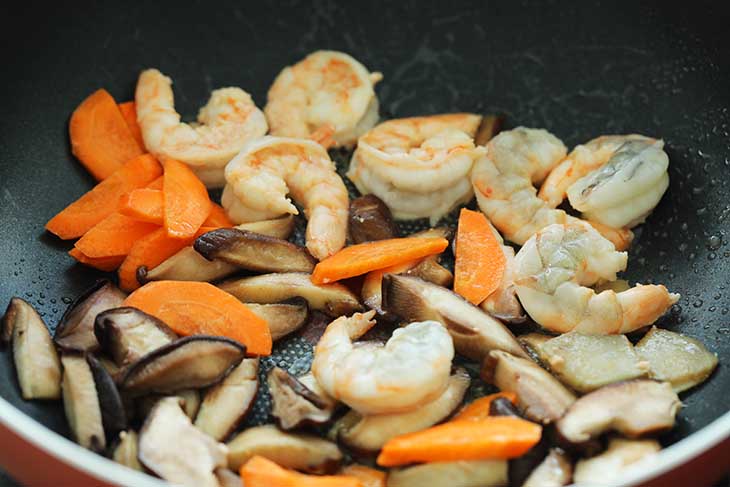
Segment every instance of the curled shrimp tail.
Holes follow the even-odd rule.
[[[670,293],[664,285],[637,285],[637,286],[617,294],[617,296],[623,312],[623,319],[619,333],[628,333],[646,326],[650,325],[656,321],[674,304],[679,300],[680,295],[676,293]]]

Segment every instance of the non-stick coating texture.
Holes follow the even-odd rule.
[[[2,116],[0,120],[0,215],[3,239],[0,267],[0,304],[17,294],[36,306],[53,329],[69,301],[101,274],[76,264],[66,253],[71,246],[43,232],[44,222],[92,186],[92,180],[70,154],[67,133],[68,114],[93,90],[105,86],[119,102],[132,99],[137,74],[145,67],[157,67],[173,78],[178,110],[191,120],[214,88],[232,85],[246,88],[262,108],[268,87],[280,69],[316,49],[329,48],[347,51],[385,78],[377,88],[383,118],[456,111],[504,113],[508,127],[519,125],[548,128],[571,146],[602,134],[635,132],[664,138],[670,158],[671,187],[647,222],[638,228],[626,275],[631,281],[663,283],[683,297],[661,325],[701,339],[722,360],[719,369],[707,383],[682,397],[686,407],[670,442],[696,431],[728,410],[730,346],[730,148],[728,134],[730,95],[730,57],[721,3],[686,2],[683,9],[653,8],[633,2],[393,2],[289,2],[276,5],[235,1],[217,2],[72,3],[32,6],[27,2],[17,5],[26,13],[4,17],[11,24],[3,30]],[[68,433],[60,403],[22,402],[8,353],[1,354],[0,395],[53,430]],[[276,363],[298,373],[307,369],[312,349],[303,338],[289,338],[264,365]]]

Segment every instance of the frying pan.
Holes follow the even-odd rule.
[[[131,99],[138,71],[154,66],[173,77],[178,111],[191,120],[214,87],[241,86],[263,107],[268,86],[280,69],[314,50],[328,48],[346,51],[386,78],[377,89],[383,118],[456,111],[505,114],[507,127],[522,125],[547,128],[571,146],[602,134],[635,132],[664,138],[670,159],[670,188],[647,222],[639,227],[626,274],[631,281],[664,283],[683,297],[660,325],[701,339],[722,363],[709,382],[682,396],[685,407],[674,430],[662,439],[667,446],[650,469],[634,473],[626,482],[709,484],[727,467],[730,456],[730,399],[730,167],[730,46],[724,33],[728,18],[721,3],[685,2],[679,9],[627,2],[446,2],[350,3],[329,1],[267,3],[230,1],[217,2],[73,3],[39,5],[24,1],[5,17],[0,128],[0,220],[3,236],[0,263],[0,305],[17,294],[36,306],[53,329],[68,302],[101,275],[72,262],[68,245],[43,232],[43,223],[94,183],[69,152],[66,122],[70,113],[91,91],[104,86],[119,101]],[[22,401],[8,353],[0,355],[0,464],[24,482],[67,484],[85,481],[101,484],[160,485],[155,479],[130,472],[71,444],[60,404]],[[305,367],[309,352],[301,341],[271,359],[292,369]]]

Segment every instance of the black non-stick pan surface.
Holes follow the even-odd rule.
[[[728,411],[730,404],[730,153],[730,45],[726,33],[728,17],[722,2],[646,3],[628,2],[467,2],[450,0],[435,2],[205,2],[56,2],[50,5],[19,2],[3,18],[0,143],[0,307],[17,294],[36,306],[53,329],[69,301],[102,275],[75,263],[66,253],[71,246],[44,232],[43,225],[50,217],[93,186],[93,180],[70,154],[67,131],[69,113],[91,92],[103,86],[119,101],[132,100],[136,77],[143,68],[156,67],[173,78],[177,109],[192,120],[212,89],[230,85],[244,87],[263,108],[268,87],[279,71],[312,51],[325,48],[346,51],[385,77],[377,89],[383,118],[461,111],[504,114],[507,127],[522,125],[548,128],[570,147],[602,134],[635,132],[663,138],[670,158],[670,188],[647,222],[638,228],[625,276],[632,281],[662,283],[683,298],[659,324],[701,339],[722,363],[709,382],[682,396],[685,406],[676,429],[665,439],[668,444],[690,435]],[[8,353],[0,355],[0,394],[18,408],[55,431],[68,434],[60,403],[25,402],[21,400]],[[307,340],[295,336],[267,364],[279,363],[295,371],[306,370],[311,354]]]

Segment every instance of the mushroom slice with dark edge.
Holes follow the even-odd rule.
[[[530,474],[522,485],[522,487],[562,487],[567,485],[571,482],[573,471],[573,466],[567,455],[561,450],[553,447],[545,458]]]
[[[316,285],[311,282],[310,275],[305,273],[272,273],[229,281],[219,284],[219,288],[234,296],[244,303],[276,303],[299,296],[303,298],[308,302],[310,309],[320,310],[333,317],[351,314],[362,309],[357,297],[346,287],[339,283]]]
[[[307,301],[304,298],[296,297],[280,303],[263,304],[255,303],[246,303],[246,305],[253,313],[266,320],[273,340],[278,340],[302,327],[307,322],[309,315],[309,310]]]
[[[718,359],[716,355],[708,351],[701,342],[693,338],[677,333],[653,327],[638,343],[634,349],[643,360],[649,363],[650,377],[658,380],[670,382],[676,393],[681,392],[702,383],[712,374],[718,363]]]
[[[293,433],[281,431],[275,425],[264,425],[246,429],[228,443],[228,466],[231,470],[238,471],[242,465],[254,456],[261,456],[270,460],[285,468],[293,469],[311,473],[322,473],[335,471],[344,457],[336,444],[314,435]]]
[[[195,426],[215,439],[221,441],[231,434],[240,423],[251,408],[257,393],[258,385],[259,358],[254,359],[245,359],[229,373],[223,381],[209,389],[206,393],[194,422]]]
[[[351,240],[356,244],[371,241],[388,239],[397,237],[399,232],[391,214],[390,210],[382,200],[373,194],[368,194],[352,200],[349,207],[349,223],[348,228]]]
[[[484,146],[495,136],[501,131],[503,121],[503,117],[496,115],[484,115],[474,137],[476,145]]]
[[[227,468],[217,468],[214,473],[219,483],[220,487],[242,487],[242,481],[239,475]]]
[[[288,214],[278,218],[240,224],[235,226],[234,228],[285,240],[289,238],[293,231],[295,226],[295,216]]]
[[[94,333],[94,324],[96,316],[103,311],[121,306],[126,296],[122,291],[109,281],[100,281],[72,303],[62,317],[55,331],[54,339],[57,345],[63,350],[84,352],[96,350],[99,346],[98,342]]]
[[[142,427],[139,439],[139,460],[147,468],[165,480],[173,484],[201,487],[219,487],[218,481],[214,473],[215,469],[226,466],[227,448],[193,426],[190,420],[180,407],[180,400],[174,396],[159,400]]]
[[[421,487],[425,486],[434,487],[501,487],[508,484],[507,460],[469,460],[465,461],[442,462],[428,463],[400,469],[394,469],[389,472],[387,483],[387,487]]]
[[[565,384],[578,392],[587,393],[609,384],[647,376],[649,363],[641,360],[625,335],[587,335],[576,333],[568,333],[543,341],[543,335],[529,334],[523,339],[555,376]]]
[[[654,440],[629,440],[617,438],[610,441],[606,450],[602,453],[591,458],[581,460],[577,462],[573,480],[578,484],[610,485],[616,482],[626,468],[657,453],[661,450],[660,444]]]
[[[452,273],[447,269],[438,263],[437,259],[432,256],[424,259],[414,267],[405,272],[406,275],[413,276],[440,286],[447,287],[451,286],[454,278]]]
[[[176,340],[145,355],[129,366],[120,381],[120,387],[128,396],[137,396],[153,393],[170,393],[184,389],[206,387],[216,383],[243,359],[246,348],[234,341],[223,337],[200,335],[194,335]]]
[[[351,410],[343,418],[343,427],[338,429],[337,436],[342,443],[358,451],[379,451],[385,443],[393,437],[418,431],[425,429],[445,419],[456,410],[461,403],[470,384],[469,376],[464,369],[457,369],[450,378],[446,389],[442,395],[430,403],[424,404],[412,411],[403,413],[363,416]]]
[[[502,350],[517,356],[527,357],[527,354],[511,332],[501,323],[448,289],[427,282],[421,279],[409,276],[386,274],[383,278],[383,308],[409,322],[433,320],[441,323],[446,327],[453,339],[455,348],[458,353],[479,362],[493,350]]]
[[[634,438],[646,434],[670,429],[674,426],[676,414],[682,405],[669,383],[645,379],[638,379],[606,386],[578,399],[556,424],[558,433],[571,444],[581,444],[608,431],[616,431],[628,437]]]
[[[312,424],[317,425],[326,423],[330,420],[337,406],[337,402],[326,396],[322,391],[318,391],[318,385],[311,374],[304,377],[297,378],[282,368],[274,367],[268,373],[267,382],[272,399],[272,414],[276,419],[281,428],[286,430],[296,428],[300,426]]]
[[[56,349],[45,324],[42,319],[33,307],[23,299],[15,297],[11,300],[3,319],[2,326],[3,341],[7,335],[12,342],[13,357],[22,397],[27,400],[34,399],[57,399],[61,397],[61,366]]]
[[[98,396],[104,430],[107,438],[115,438],[119,432],[127,429],[127,415],[120,395],[113,379],[107,371],[93,355],[87,355],[86,358],[92,374]]]
[[[62,391],[65,414],[70,428],[77,443],[86,448],[98,452],[104,451],[106,444],[106,439],[103,425],[101,407],[92,372],[84,356],[77,354],[63,354],[61,360],[63,367],[63,374]]]
[[[310,273],[314,268],[316,261],[305,248],[296,245],[284,240],[234,228],[221,228],[203,234],[195,240],[194,249],[210,261],[216,259],[225,261],[247,270],[258,272],[303,272]]]
[[[140,471],[144,470],[138,459],[138,436],[136,432],[132,430],[127,431],[122,431],[119,435],[119,440],[112,453],[112,459],[116,462],[129,468]]]
[[[549,373],[538,365],[528,359],[517,357],[502,351],[493,351],[483,365],[482,370],[482,378],[496,386],[501,390],[514,392],[517,396],[519,405],[527,418],[545,424],[550,423],[560,418],[576,399],[575,395]]]
[[[148,416],[158,401],[166,397],[177,397],[181,402],[181,406],[186,414],[192,421],[197,415],[201,403],[200,394],[197,389],[186,389],[174,392],[168,396],[160,394],[150,394],[135,400],[137,418],[143,420]]]
[[[112,357],[117,366],[123,367],[136,361],[144,355],[179,338],[172,330],[160,320],[136,308],[128,307],[121,307],[104,311],[96,316],[94,330],[97,339],[102,349]]]

